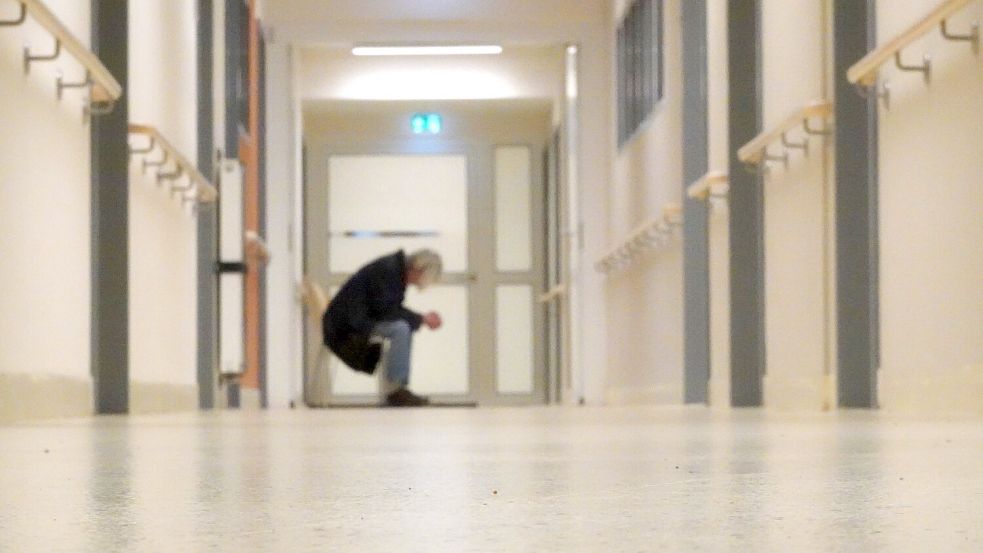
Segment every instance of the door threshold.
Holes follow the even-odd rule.
[[[319,408],[334,409],[395,409],[418,408],[478,408],[477,402],[469,402],[465,401],[459,402],[447,401],[449,402],[433,402],[426,405],[411,407],[403,407],[391,406],[381,403],[372,402],[360,403],[346,403],[328,404]]]

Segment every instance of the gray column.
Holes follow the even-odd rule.
[[[763,398],[762,380],[765,363],[764,262],[763,225],[764,205],[761,176],[747,172],[737,157],[736,151],[755,136],[761,127],[761,67],[760,0],[730,0],[728,22],[729,112],[730,246],[731,333],[731,402],[734,407],[761,406]]]
[[[878,188],[878,129],[876,96],[863,97],[846,79],[847,70],[876,45],[875,0],[836,0],[834,20],[835,56],[836,184],[836,209],[838,402],[841,407],[877,407],[876,373],[879,361],[877,192]]]
[[[259,146],[259,233],[265,240],[267,236],[267,189],[266,136],[267,125],[266,120],[267,96],[266,91],[267,82],[266,75],[266,37],[261,26],[259,36],[259,124],[259,135],[256,139]],[[268,283],[266,267],[260,269],[260,318],[259,349],[260,353],[258,370],[260,398],[261,407],[268,408],[267,341],[267,289]]]
[[[705,174],[708,169],[707,11],[706,0],[687,0],[682,4],[683,30],[683,75],[684,87],[683,110],[683,196],[686,200],[684,214],[684,255],[685,341],[684,402],[689,403],[706,403],[708,399],[708,384],[710,373],[710,336],[708,212],[707,203],[688,199],[685,194],[685,188]]]
[[[197,377],[199,396],[199,408],[204,409],[214,409],[217,373],[217,279],[215,270],[217,262],[217,203],[199,204],[197,220],[197,287],[198,291],[197,320]],[[214,183],[215,170],[213,103],[213,0],[198,0],[197,38],[198,112],[197,130],[198,142],[197,160],[200,172]]]
[[[92,47],[103,63],[123,86],[124,94],[111,113],[92,117],[91,132],[91,210],[92,218],[91,241],[92,278],[91,299],[92,316],[91,335],[91,364],[94,382],[95,412],[101,414],[127,413],[129,408],[129,336],[128,319],[129,299],[128,216],[129,164],[127,90],[128,80],[128,0],[91,0]]]

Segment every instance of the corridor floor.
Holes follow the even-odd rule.
[[[906,418],[873,411],[789,416],[756,411],[719,412],[701,408],[530,408],[526,409],[273,411],[100,418],[0,426],[0,551],[162,551],[488,552],[620,551],[983,551],[983,420]]]

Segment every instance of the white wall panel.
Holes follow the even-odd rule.
[[[717,407],[730,405],[730,327],[729,226],[728,204],[726,199],[711,200],[711,214],[709,218],[710,323],[711,368],[710,381],[710,404]],[[728,131],[728,114],[729,96],[728,92],[727,13],[727,0],[708,0],[708,100],[709,165],[711,170],[727,171],[730,157]]]
[[[526,272],[532,269],[531,158],[530,148],[526,146],[504,146],[495,148],[495,182],[496,260],[497,270],[505,272]]]
[[[764,181],[764,202],[766,369],[764,401],[770,407],[815,410],[829,406],[827,375],[832,369],[827,349],[833,333],[827,322],[833,296],[827,287],[832,277],[827,241],[831,234],[830,212],[832,183],[826,141],[817,136],[809,139],[810,155],[806,158],[801,151],[790,150],[789,169],[773,162]],[[763,130],[772,128],[804,105],[824,98],[824,80],[827,69],[824,36],[829,35],[823,3],[810,0],[765,0],[762,5],[763,77]],[[800,129],[788,134],[791,141],[803,141],[806,137]],[[780,153],[778,146],[772,146],[772,154]]]
[[[0,33],[0,138],[0,257],[4,269],[0,273],[0,374],[25,375],[27,381],[40,386],[52,379],[68,382],[82,390],[90,383],[90,204],[89,125],[82,119],[82,92],[68,90],[60,102],[55,95],[55,79],[60,72],[67,80],[82,76],[81,67],[67,54],[53,62],[32,64],[29,75],[23,70],[23,48],[27,46],[36,54],[49,53],[53,45],[50,35],[29,17],[21,27],[4,27]],[[45,3],[84,44],[89,44],[90,24],[89,3],[72,0],[52,0]],[[77,415],[91,412],[91,398],[78,398],[83,409],[60,409],[60,415]],[[3,18],[12,19],[18,15],[17,2],[2,2]],[[39,395],[27,401],[52,401],[39,386]],[[39,402],[34,414],[47,410]],[[5,407],[0,404],[0,420]],[[66,406],[73,399],[64,397]]]
[[[468,290],[466,286],[432,286],[421,292],[412,287],[408,290],[406,303],[407,307],[421,313],[436,310],[441,316],[445,324],[435,332],[423,327],[415,335],[412,361],[411,386],[415,392],[425,394],[439,394],[462,395],[468,393],[470,368],[469,357],[469,331]]]
[[[351,273],[373,259],[404,247],[408,253],[422,247],[436,249],[443,258],[445,272],[463,272],[467,270],[467,158],[463,156],[331,156],[329,163],[329,187],[330,263],[333,272]],[[375,232],[406,232],[433,233],[432,237],[393,238],[373,237]],[[362,236],[345,236],[350,232],[370,233]]]
[[[267,178],[266,241],[272,255],[266,270],[266,302],[267,316],[266,335],[267,399],[270,407],[287,407],[293,400],[299,405],[302,387],[301,370],[304,361],[301,354],[303,314],[301,304],[293,293],[301,279],[300,271],[295,272],[295,264],[301,254],[301,243],[290,234],[301,225],[294,220],[295,188],[298,184],[291,155],[295,148],[295,116],[294,91],[291,72],[292,58],[290,46],[273,41],[267,44],[267,146],[266,150]]]
[[[682,242],[677,234],[671,243],[654,254],[645,256],[627,270],[610,274],[602,283],[606,301],[607,359],[606,400],[610,403],[678,403],[682,402],[683,354]],[[603,251],[628,235],[631,230],[644,221],[659,215],[667,203],[681,201],[682,179],[682,77],[681,28],[675,22],[681,21],[681,0],[666,0],[664,6],[664,96],[635,136],[617,152],[610,183],[597,187],[607,193],[607,231],[587,263],[592,266]],[[584,333],[594,333],[593,327],[603,323],[584,318]],[[614,15],[620,15],[628,1],[614,2]],[[597,210],[596,202],[584,197],[584,210]],[[592,155],[591,150],[584,148],[585,155]],[[612,73],[610,89],[615,85]]]
[[[905,52],[915,59],[922,51],[932,55],[932,83],[927,87],[919,74],[898,72],[892,65],[882,70],[882,78],[890,80],[893,95],[891,110],[881,109],[879,123],[880,170],[879,175],[881,364],[879,375],[879,403],[886,410],[983,412],[983,207],[983,142],[979,139],[983,118],[979,100],[983,97],[983,56],[974,56],[967,43],[949,42],[933,31]],[[877,3],[878,41],[884,43],[926,14],[938,4],[927,0],[895,0]],[[967,31],[974,21],[983,20],[983,3],[973,2],[949,21],[952,32]]]
[[[497,286],[496,293],[496,391],[501,394],[530,394],[533,390],[534,361],[533,346],[533,287],[518,285]]]
[[[157,182],[157,169],[140,170],[141,156],[132,156],[130,175],[130,387],[145,384],[183,385],[188,393],[195,393],[197,355],[197,315],[196,254],[197,226],[191,206],[182,205],[178,195],[169,191],[169,185],[188,186],[187,180]],[[197,138],[196,9],[194,0],[145,0],[129,4],[129,77],[126,94],[131,121],[156,127],[188,160],[197,158]],[[160,409],[158,399],[134,393],[132,409],[142,411],[141,401]],[[156,152],[149,157],[156,159],[160,154]]]

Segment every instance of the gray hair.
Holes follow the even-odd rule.
[[[428,249],[422,249],[414,252],[408,256],[407,260],[409,267],[422,273],[422,285],[425,286],[432,284],[438,281],[442,275],[443,267],[441,256],[435,251]]]

